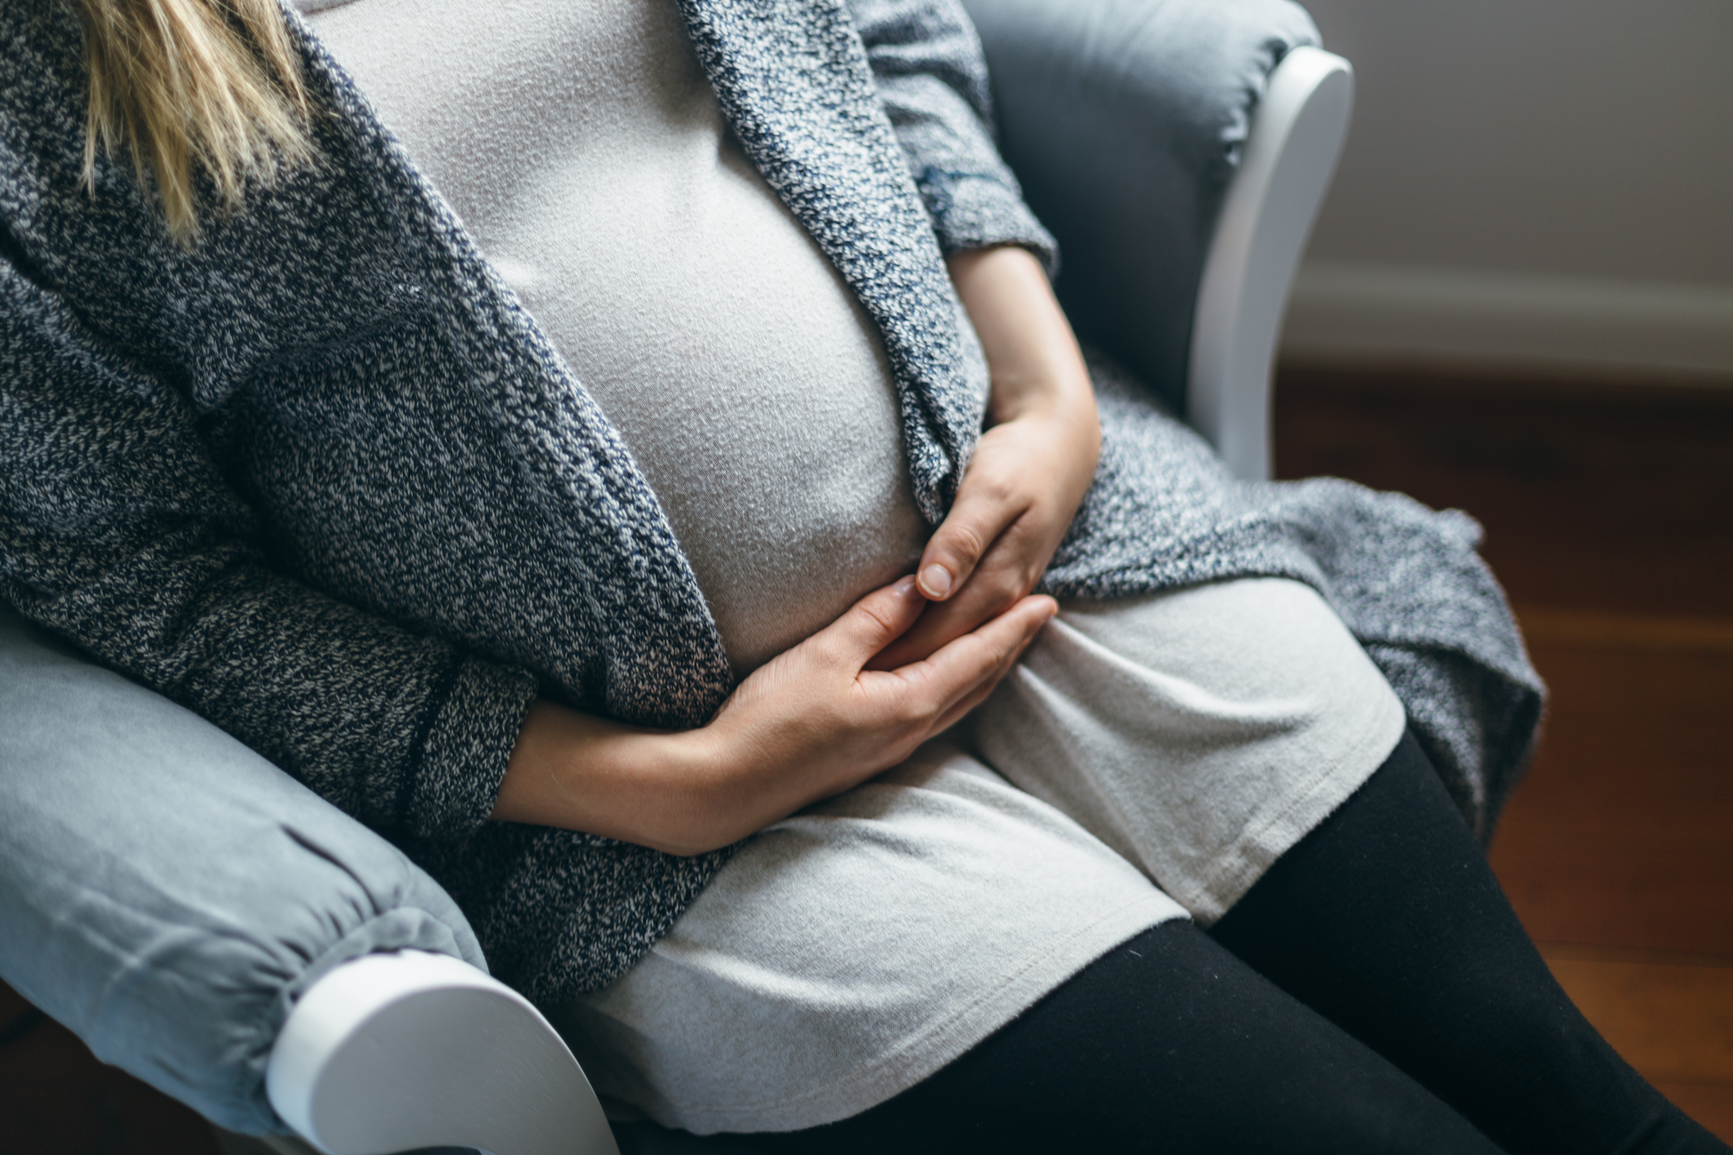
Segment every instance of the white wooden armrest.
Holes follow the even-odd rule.
[[[266,1076],[267,1093],[276,1112],[305,1139],[329,1155],[377,1155],[425,1147],[472,1147],[496,1155],[619,1155],[600,1104],[575,1059],[545,1018],[523,997],[470,965],[445,955],[404,951],[364,956],[334,969],[311,986],[293,1008],[272,1050]]]
[[[1337,164],[1351,114],[1353,90],[1352,68],[1345,59],[1311,46],[1293,49],[1269,75],[1265,95],[1255,111],[1238,170],[1230,186],[1206,260],[1197,301],[1190,354],[1187,418],[1216,448],[1236,476],[1254,481],[1271,477],[1270,378],[1282,318],[1304,246]]]

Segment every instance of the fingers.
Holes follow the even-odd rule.
[[[967,695],[944,712],[930,730],[929,736],[936,736],[959,722],[970,712],[986,700],[1015,665],[1015,657],[1021,655],[1021,649],[1018,654]]]
[[[1038,630],[1032,633],[985,678],[965,696],[941,714],[929,733],[938,734],[958,722],[968,713],[987,699],[1010,672],[1038,634]]]
[[[1010,479],[980,461],[966,476],[951,511],[929,541],[915,573],[921,594],[933,601],[943,601],[964,585],[994,542],[1029,506]]]
[[[896,669],[934,654],[939,648],[1002,613],[1028,593],[1038,580],[1047,553],[1031,548],[1027,517],[1010,526],[977,565],[969,582],[948,600],[930,604],[914,627],[908,630],[869,663],[870,668],[883,670]]]
[[[929,658],[895,672],[892,676],[926,680],[931,694],[935,731],[967,710],[956,708],[965,701],[982,699],[1015,662],[1042,627],[1057,611],[1057,602],[1043,595],[1023,599],[1009,610],[975,630],[947,644]]]
[[[832,660],[857,672],[876,654],[907,631],[919,617],[927,603],[918,591],[914,577],[907,576],[890,585],[867,594],[839,618],[810,639]]]

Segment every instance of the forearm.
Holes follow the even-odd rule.
[[[610,837],[677,854],[694,854],[731,841],[713,832],[718,816],[707,801],[706,787],[719,769],[700,730],[673,733],[636,728],[538,700],[530,709],[513,750],[491,817],[499,820],[560,827]]]
[[[1099,430],[1092,390],[1079,346],[1036,256],[1019,246],[1001,246],[955,254],[946,259],[952,280],[982,344],[991,374],[988,421],[994,425],[1037,413],[1073,424],[1081,431],[1083,443],[1099,447]]]
[[[820,698],[765,689],[761,684],[736,695],[720,717],[703,728],[677,732],[643,729],[537,700],[531,708],[520,731],[491,815],[492,819],[558,827],[609,837],[685,857],[724,847],[813,802],[835,794],[897,759],[895,746],[890,757],[837,726],[824,738],[829,703]],[[814,757],[807,750],[822,744],[830,757]],[[740,709],[741,697],[754,701]]]

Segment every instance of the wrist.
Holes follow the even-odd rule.
[[[618,839],[685,856],[714,848],[734,839],[719,840],[720,765],[716,745],[706,730],[667,732],[638,728],[538,701],[531,707],[513,751],[492,815],[494,819],[558,827]]]
[[[1098,430],[1098,420],[1092,386],[1079,357],[1075,363],[1037,366],[1023,365],[1013,370],[995,370],[991,381],[987,417],[989,426],[1029,419],[1058,422],[1076,426],[1081,430]]]
[[[644,843],[680,856],[696,855],[731,844],[747,832],[736,832],[737,818],[732,809],[737,792],[729,788],[734,781],[726,755],[727,745],[713,723],[699,729],[667,734],[656,752],[656,764],[648,790],[652,793],[656,841]]]

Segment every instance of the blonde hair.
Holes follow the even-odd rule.
[[[86,187],[93,190],[98,148],[110,155],[129,150],[141,186],[154,185],[170,233],[185,245],[198,233],[197,173],[207,174],[224,209],[237,208],[249,181],[271,182],[281,167],[305,162],[313,155],[308,130],[309,105],[299,63],[275,0],[77,0],[84,23],[89,76],[89,106],[83,172]]]

